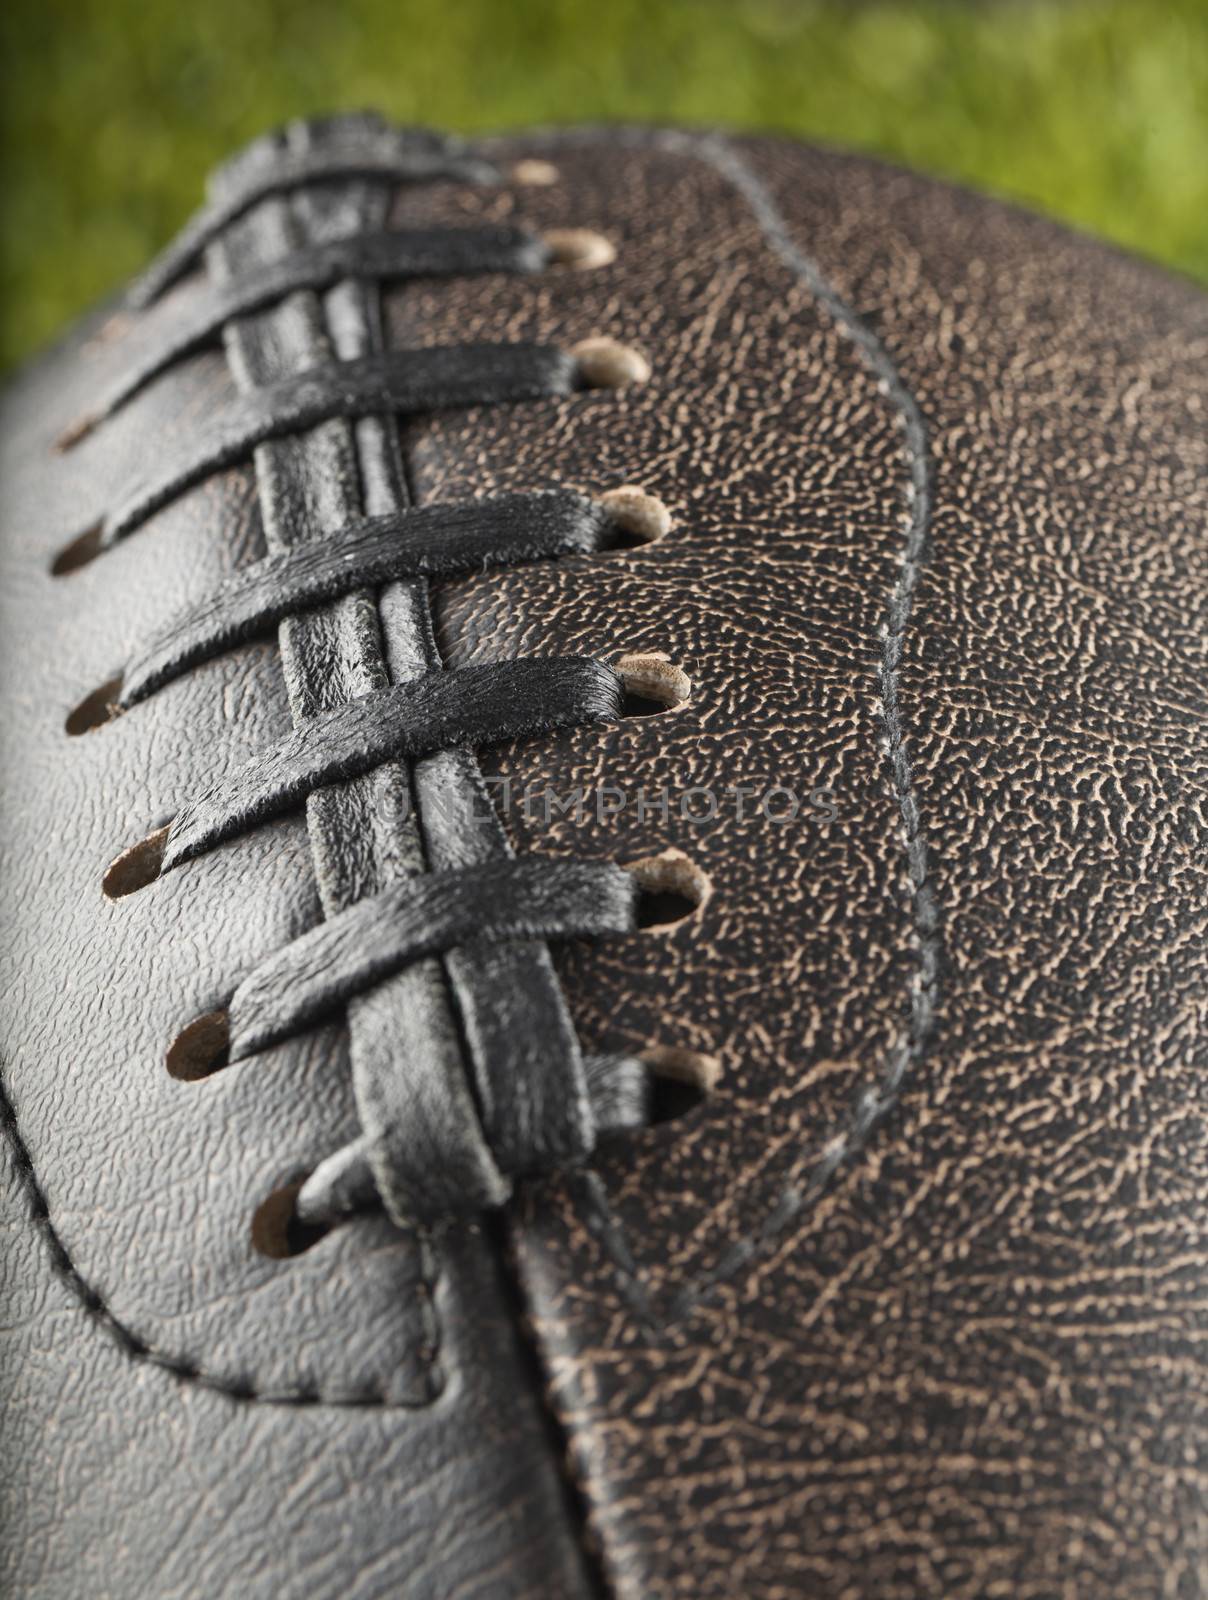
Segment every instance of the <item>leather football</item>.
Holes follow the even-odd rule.
[[[1208,1547],[1204,1268],[1207,1245],[1205,295],[1193,285],[1042,219],[899,170],[778,140],[618,128],[520,134],[470,145],[360,115],[292,126],[235,154],[147,273],[15,378],[0,419],[1,855],[0,1591],[16,1596],[644,1600],[1187,1600],[1204,1592]]]

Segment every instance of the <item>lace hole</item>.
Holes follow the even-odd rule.
[[[606,492],[599,497],[599,503],[608,511],[617,532],[609,545],[609,549],[629,549],[657,543],[667,535],[672,525],[671,514],[663,501],[635,486],[625,485]]]
[[[608,265],[615,261],[617,253],[612,243],[602,234],[586,228],[550,229],[542,236],[554,263],[578,270],[590,270]]]
[[[680,850],[668,849],[660,854],[627,864],[627,869],[637,880],[639,891],[636,924],[640,930],[672,927],[686,920],[704,905],[713,891],[708,875]]]
[[[65,576],[82,568],[95,559],[101,552],[101,539],[104,521],[99,521],[60,550],[51,563],[50,571],[53,576]]]
[[[137,320],[129,312],[119,311],[109,316],[83,348],[89,356],[95,356],[106,346],[127,336]]]
[[[64,726],[67,734],[74,737],[94,730],[115,719],[120,713],[118,702],[122,687],[122,677],[118,676],[109,680],[85,696],[67,716]]]
[[[91,414],[83,414],[66,426],[54,441],[53,448],[56,453],[63,454],[67,453],[95,430],[98,418]]]
[[[646,358],[638,351],[610,338],[597,336],[586,339],[572,347],[570,353],[577,363],[579,377],[587,388],[617,389],[646,382],[651,377],[651,367]]]
[[[643,1058],[650,1067],[650,1093],[649,1112],[651,1126],[657,1126],[683,1119],[698,1110],[710,1096],[720,1076],[720,1064],[714,1057],[681,1048],[655,1046],[643,1052]]]
[[[511,170],[511,179],[516,184],[529,187],[550,187],[559,181],[559,171],[553,164],[546,160],[535,158],[526,158],[515,163]]]
[[[189,1082],[199,1081],[221,1070],[229,1063],[229,1014],[223,1009],[198,1016],[178,1034],[167,1051],[165,1062],[169,1074],[180,1081]]]
[[[305,1182],[305,1177],[300,1177],[274,1189],[257,1207],[253,1215],[251,1233],[253,1247],[259,1254],[274,1260],[289,1259],[307,1252],[322,1240],[331,1230],[331,1226],[306,1222],[297,1214],[297,1198]]]
[[[628,717],[641,717],[658,715],[677,710],[688,703],[691,695],[691,678],[660,652],[623,655],[615,664],[614,669],[621,681],[623,692],[623,716]]]
[[[104,895],[111,900],[122,898],[149,885],[159,877],[170,826],[165,825],[123,852],[110,865],[103,876],[102,885]]]

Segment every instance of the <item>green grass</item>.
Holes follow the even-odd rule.
[[[856,4],[825,0],[157,0],[8,0],[0,24],[0,112],[5,166],[0,227],[0,363],[10,363],[50,336],[68,317],[136,270],[200,199],[203,175],[231,146],[296,113],[373,104],[400,118],[465,129],[601,118],[706,123],[784,130],[867,150],[1020,199],[1208,280],[1208,0],[931,0]]]

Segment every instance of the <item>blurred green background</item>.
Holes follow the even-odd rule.
[[[678,121],[783,130],[866,150],[1018,198],[1208,280],[1208,0],[863,0],[282,0],[7,0],[0,17],[0,110],[3,150],[0,364],[9,364],[50,336],[68,317],[136,270],[199,201],[204,172],[236,143],[296,113],[373,104],[404,120],[433,122],[464,130],[588,119]]]

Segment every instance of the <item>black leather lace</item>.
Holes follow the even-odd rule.
[[[324,542],[302,545],[252,564],[151,638],[125,667],[114,701],[126,710],[190,668],[264,632],[291,613],[312,608],[363,588],[415,577],[439,578],[599,550],[616,532],[613,521],[601,507],[570,491],[525,495],[500,495],[488,501],[438,504],[351,523]]]
[[[290,809],[319,787],[351,779],[395,756],[414,758],[442,749],[477,748],[581,724],[616,720],[621,714],[622,684],[615,670],[591,658],[533,658],[426,674],[307,718],[287,736],[193,798],[168,827],[160,869],[166,871],[235,836]]]
[[[237,186],[193,215],[172,242],[130,288],[126,300],[132,309],[147,308],[199,263],[206,246],[261,201],[269,197],[316,184],[346,183],[359,179],[383,179],[395,184],[440,180],[491,184],[500,178],[492,164],[455,148],[450,140],[416,129],[409,139],[377,141],[357,149],[317,149],[304,152],[281,152],[257,169],[245,170]]]
[[[573,358],[558,348],[527,344],[451,346],[394,352],[319,368],[232,399],[204,437],[180,452],[155,453],[115,507],[98,508],[81,535],[94,534],[99,548],[106,549],[136,530],[154,513],[219,470],[249,460],[257,446],[273,439],[303,433],[328,420],[386,414],[404,418],[438,410],[564,396],[586,385]]]
[[[127,357],[122,369],[60,441],[67,447],[123,406],[168,367],[216,338],[232,319],[248,316],[301,290],[326,290],[343,279],[358,278],[397,283],[413,278],[538,271],[549,264],[552,252],[543,241],[520,229],[505,226],[368,233],[304,249],[226,284],[207,283],[183,311],[175,307],[169,319],[146,315],[126,329]]]
[[[503,972],[492,990],[490,950],[510,943],[625,933],[636,927],[637,881],[620,867],[537,857],[516,860],[506,853],[488,862],[406,878],[343,909],[259,964],[220,1007],[186,1027],[171,1048],[168,1067],[179,1077],[195,1077],[285,1040],[412,962],[444,957],[454,980],[472,947],[479,979],[463,988],[461,1021],[473,1061],[472,1087],[410,1080],[405,1059],[368,1082],[390,1124],[391,1214],[424,1220],[505,1200],[515,1176],[583,1161],[602,1132],[639,1126],[647,1114],[647,1068],[628,1054],[582,1057],[555,1000],[516,1015],[508,1006]],[[419,134],[346,147],[280,153],[257,166],[194,219],[130,292],[123,369],[60,443],[68,449],[174,364],[242,318],[297,292],[346,280],[538,270],[550,257],[543,242],[518,228],[370,231],[299,250],[226,282],[198,284],[182,310],[159,302],[225,231],[268,197],[298,188],[364,179],[494,181],[493,169],[445,141]],[[515,660],[453,671],[433,670],[311,716],[228,777],[216,780],[110,871],[115,887],[149,881],[301,802],[323,787],[348,781],[394,758],[476,747],[620,717],[625,687],[615,668],[589,658]],[[291,617],[368,587],[597,551],[618,533],[609,512],[576,493],[554,492],[418,507],[362,519],[270,555],[237,574],[142,645],[110,687],[114,709],[128,712],[185,671]],[[238,395],[202,439],[156,454],[113,505],[93,507],[75,544],[96,553],[133,534],[157,510],[222,467],[246,461],[265,440],[297,436],[330,419],[409,414],[570,394],[586,384],[575,358],[554,347],[517,343],[425,348],[330,362]],[[326,1162],[305,1188],[299,1208],[310,1222],[364,1205],[380,1169],[362,1138]]]

